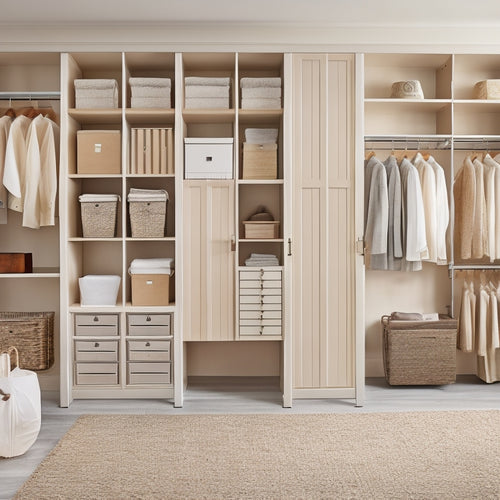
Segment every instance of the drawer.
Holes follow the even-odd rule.
[[[281,335],[281,326],[240,326],[240,336],[251,335]]]
[[[75,336],[113,336],[118,335],[118,329],[117,325],[90,325],[92,326],[84,325],[75,325]]]
[[[118,363],[77,363],[76,368],[77,374],[118,374]]]
[[[240,304],[281,304],[281,294],[279,295],[247,295],[249,296],[244,295],[240,295]]]
[[[170,341],[128,341],[128,360],[133,361],[171,361],[170,345]]]
[[[106,362],[118,361],[118,341],[75,341],[75,361]]]
[[[281,320],[282,314],[281,309],[277,310],[265,311],[256,309],[254,310],[240,310],[240,320],[247,319],[277,319]]]
[[[128,334],[132,336],[169,336],[171,333],[171,318],[170,314],[149,315],[145,314],[146,315],[128,315]]]
[[[258,318],[260,319],[240,319],[240,326],[281,326],[281,319],[262,319]]]
[[[128,385],[141,384],[171,384],[171,373],[130,373],[128,376]]]
[[[281,280],[240,280],[240,289],[266,289],[270,288],[275,289],[281,289]]]
[[[82,374],[76,373],[76,381],[77,385],[118,385],[118,374],[97,374],[93,373],[89,374]]]
[[[164,362],[129,362],[128,365],[128,373],[170,373],[170,363]]]
[[[269,270],[262,271],[259,269],[254,270],[250,270],[240,271],[240,281],[243,280],[277,280],[281,281],[282,275],[281,271],[267,271]]]
[[[260,315],[261,311],[277,311],[281,313],[282,308],[281,304],[263,304],[259,303],[239,303],[240,315],[242,311],[258,311]]]
[[[240,288],[240,295],[260,295],[258,296],[265,295],[281,295],[281,287],[279,288],[267,288],[263,289],[259,288]]]
[[[75,326],[100,326],[104,325],[109,326],[118,326],[118,315],[114,314],[75,314]]]

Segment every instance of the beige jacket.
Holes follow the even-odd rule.
[[[12,121],[9,116],[2,116],[0,119],[0,224],[6,224],[7,222],[8,191],[3,184],[4,169],[5,163],[5,156],[10,126]]]

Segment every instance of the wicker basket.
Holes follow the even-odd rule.
[[[11,346],[15,346],[19,352],[19,364],[24,369],[37,371],[49,369],[54,364],[54,312],[0,312],[0,351],[5,350]]]
[[[98,194],[99,198],[91,199],[89,194],[80,196],[81,207],[82,229],[83,237],[88,238],[111,238],[115,236],[116,230],[118,195],[107,195],[104,197]]]
[[[129,201],[129,207],[131,230],[132,237],[143,237],[147,238],[160,237],[164,237],[166,233],[166,220],[168,200],[166,201]]]
[[[383,331],[383,341],[384,369],[387,382],[391,385],[441,385],[454,383],[456,379],[456,355],[457,321],[443,315],[439,321],[396,321],[385,315],[382,319]]]

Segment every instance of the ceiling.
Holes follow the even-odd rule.
[[[500,2],[496,0],[403,0],[213,0],[45,0],[14,0],[2,3],[0,25],[27,24],[56,24],[77,23],[90,24],[125,23],[235,23],[298,23],[303,24],[361,25],[466,26],[476,25],[500,26]]]

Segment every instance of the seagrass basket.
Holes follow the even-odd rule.
[[[81,205],[82,233],[84,238],[110,238],[114,237],[116,233],[117,207],[119,199],[119,195],[81,195],[79,198]]]
[[[383,316],[381,320],[383,328],[383,353],[385,378],[390,385],[441,385],[454,383],[456,379],[456,354],[457,320],[444,316],[437,321],[409,321],[393,320],[388,316]]]
[[[129,211],[132,237],[142,237],[147,238],[164,237],[166,233],[166,220],[168,200],[163,201],[129,201]]]
[[[5,350],[11,346],[15,346],[19,352],[19,364],[24,369],[36,371],[49,369],[54,363],[54,312],[0,312],[0,351]]]

